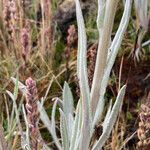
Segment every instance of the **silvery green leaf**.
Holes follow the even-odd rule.
[[[20,110],[20,109],[22,102],[21,103],[19,106],[19,108],[17,108],[16,100],[17,98],[18,93],[18,89],[19,83],[17,78],[15,82],[14,94],[13,95],[10,91],[6,91],[9,96],[10,96],[13,101],[13,108],[11,116],[11,126],[13,122],[14,111],[16,115],[16,123],[18,124],[19,130],[21,133],[21,145],[24,150],[26,150],[24,149],[30,150],[30,147],[26,140],[26,138],[24,138],[24,136],[21,125],[19,116]]]
[[[53,101],[57,100],[57,104],[59,107],[60,108],[63,110],[63,102],[60,98],[56,97],[51,100]]]
[[[66,83],[68,82],[65,82],[63,90],[63,111],[65,115],[67,123],[68,127],[67,125],[68,129],[67,128],[68,132],[68,135],[71,135],[72,131],[72,127],[73,115],[73,108],[74,110],[73,105],[73,98],[72,93],[68,84]],[[71,140],[70,137],[69,140]]]
[[[110,48],[111,49],[111,53],[107,64],[107,68],[110,64],[109,65],[110,61],[112,64],[111,66],[113,66],[115,59],[121,44],[124,34],[127,28],[131,12],[132,2],[132,0],[127,0],[129,1],[126,1],[124,10],[123,15],[121,21],[119,25],[119,27],[113,40]],[[109,67],[111,68],[113,67]]]
[[[147,46],[148,44],[150,48],[150,38],[149,40],[143,43],[142,46],[143,47]]]
[[[40,106],[40,108],[41,110],[44,105],[44,101],[45,101],[43,97],[42,97],[39,104]]]
[[[10,92],[11,91],[6,91],[9,96],[10,96],[13,101],[13,107],[12,114],[15,114],[13,112],[17,113],[16,114],[16,121],[19,125],[20,122],[19,115],[20,110],[19,112],[17,107],[15,95]],[[13,115],[11,115],[11,124],[13,121]]]
[[[25,135],[22,135],[21,138],[21,148],[24,150],[31,150],[30,146],[26,140],[26,139]]]
[[[99,31],[99,35],[101,32],[102,27],[103,29],[103,24],[105,13],[105,9],[106,1],[104,0],[98,0],[98,8],[97,21],[97,27]]]
[[[25,110],[24,105],[22,105],[22,109],[25,122],[26,128],[26,133],[25,137],[21,137],[24,139],[26,139],[27,146],[28,145],[29,145],[30,141],[29,134],[29,128],[26,114]],[[23,141],[23,143],[24,143],[24,142]],[[28,147],[29,147],[29,146],[28,146]]]
[[[135,57],[138,62],[140,61],[140,56],[142,55],[141,48],[142,45],[141,44],[143,40],[144,36],[145,38],[146,32],[143,28],[142,31],[141,29],[138,35],[137,45],[138,45],[137,49],[135,51]]]
[[[71,134],[72,130],[71,132],[72,121],[71,123],[70,119],[73,118],[73,98],[72,93],[70,89],[68,84],[66,83],[68,82],[65,82],[63,90],[63,111],[65,115],[68,127],[67,131],[68,129],[68,134]]]
[[[56,99],[53,105],[52,113],[51,118],[51,133],[53,138],[56,145],[59,150],[62,150],[61,145],[56,134],[56,131],[55,118],[56,106],[58,101],[56,100],[58,99]]]
[[[72,114],[69,114],[68,121],[69,122],[68,125],[68,134],[69,136],[72,135],[73,130],[72,132],[73,128],[74,118]],[[71,138],[68,139],[71,141]]]
[[[108,123],[104,125],[106,126],[105,127],[102,134],[99,139],[95,144],[92,149],[93,150],[97,150],[101,149],[104,144],[109,137],[109,136],[114,125],[117,118],[117,116],[118,114],[123,101],[124,95],[125,95],[126,85],[124,85],[120,90],[118,94],[114,105],[112,109],[111,113],[109,117],[105,123]]]
[[[107,111],[107,115],[106,113],[105,119],[103,123],[103,130],[107,129],[106,128],[107,123],[108,123],[111,112],[112,106],[112,101],[111,99],[108,110]]]
[[[26,95],[27,90],[25,85],[23,84],[19,81],[18,82],[18,87],[21,92],[25,95]],[[15,85],[16,83],[16,81],[17,79],[13,77],[11,77],[12,80]]]
[[[72,93],[68,84],[66,83],[68,82],[65,82],[63,90],[63,110],[64,114],[68,117],[69,114],[72,114],[73,116],[73,98]]]
[[[77,106],[75,114],[75,118],[73,122],[73,128],[71,136],[70,146],[69,150],[74,150],[75,145],[78,145],[74,143],[76,142],[76,141],[79,137],[78,136],[80,125],[79,125],[81,121],[81,115],[82,117],[81,108],[81,102],[79,99]]]
[[[81,149],[87,149],[90,141],[91,123],[92,120],[90,108],[90,98],[89,100],[90,93],[88,81],[87,68],[87,45],[85,28],[84,21],[79,0],[75,0],[76,4],[76,13],[78,29],[78,46],[77,63],[77,73],[79,81],[80,88],[82,101],[83,117],[81,136],[82,137],[81,140],[82,141],[80,147],[81,145]]]
[[[107,64],[104,74],[103,79],[101,84],[100,93],[99,101],[97,106],[96,111],[94,118],[93,126],[95,126],[95,124],[101,120],[102,115],[104,107],[104,95],[106,91],[106,88],[108,83],[111,70],[114,63],[119,49],[121,44],[122,39],[128,24],[130,16],[132,0],[126,0],[124,11],[121,21],[121,22],[118,29],[114,39],[113,40],[113,41],[110,48],[111,49],[111,53],[109,58]]]
[[[85,96],[87,99],[88,101],[89,97],[89,93],[90,93],[88,82],[87,67],[87,48],[86,35],[84,22],[81,9],[80,5],[79,0],[76,0],[76,13],[77,17],[78,31],[78,49],[77,60],[78,58],[77,63],[77,73],[79,80],[81,91]]]
[[[77,74],[79,79],[81,94],[82,92],[84,96],[88,101],[89,99],[89,94],[90,92],[88,83],[87,66],[87,46],[86,35],[84,22],[82,13],[80,5],[79,0],[75,0],[76,4],[76,12],[78,28],[78,49],[77,60],[78,58],[77,63]]]
[[[13,101],[15,101],[15,97],[14,96],[10,91],[6,90],[7,93]]]
[[[67,123],[64,112],[60,109],[59,108],[60,114],[60,130],[61,134],[62,144],[63,150],[69,150],[69,138],[67,130],[68,129],[67,124]]]
[[[49,148],[44,142],[42,149],[43,150],[51,150],[53,149]]]
[[[36,103],[38,104],[38,109],[40,113],[40,117],[42,121],[48,130],[50,134],[51,132],[51,121],[50,121],[48,116],[43,106],[42,107],[40,102]]]
[[[38,109],[40,113],[40,117],[45,126],[48,130],[52,137],[58,149],[61,150],[61,148],[62,150],[61,145],[57,137],[55,127],[55,115],[57,100],[56,100],[53,106],[51,120],[52,118],[51,122],[43,106],[43,103],[38,102],[37,105],[38,103]]]
[[[103,113],[104,105],[105,105],[105,100],[103,96],[103,100],[102,98],[101,95],[100,95],[99,102],[98,102],[98,105],[96,110],[96,112],[92,123],[92,127],[94,127],[101,119],[102,118],[102,113]],[[102,88],[101,88],[102,91]],[[101,93],[100,94],[101,94]],[[101,99],[100,99],[101,98]]]
[[[80,146],[81,138],[81,134],[79,134],[77,140],[76,138],[76,142],[75,145],[74,150],[79,150],[80,147],[80,150],[81,150]]]
[[[146,30],[148,30],[149,16],[149,12],[150,10],[148,10],[149,4],[148,5],[148,0],[134,0],[135,8],[137,16],[140,22],[140,25]]]
[[[81,134],[82,136],[81,132],[82,124],[82,118],[83,120],[82,115],[82,104],[80,101],[79,106],[79,119],[77,129],[77,133],[76,131],[77,136],[76,134],[75,145],[74,150],[78,150],[79,148],[80,141],[81,139]]]
[[[16,100],[18,96],[19,81],[17,76],[17,80],[16,78],[14,85],[15,84],[14,92],[13,95],[10,91],[6,91],[7,93],[11,98],[13,102],[13,107],[10,120],[10,125],[9,125],[11,129],[13,125],[15,127],[17,123],[19,128],[19,129],[22,135],[23,133],[21,125],[19,115],[21,107],[23,100],[23,98],[20,102],[19,107],[17,107]],[[15,119],[14,118],[14,114],[16,114]],[[11,134],[12,130],[11,132],[8,133]]]
[[[76,12],[78,28],[78,49],[77,60],[78,58],[77,63],[77,74],[79,79],[79,83],[81,92],[81,94],[83,101],[88,101],[83,103],[86,103],[83,105],[88,105],[87,107],[91,106],[90,105],[89,100],[89,95],[90,93],[88,81],[87,66],[87,46],[86,35],[84,21],[79,0],[75,0],[76,4]]]

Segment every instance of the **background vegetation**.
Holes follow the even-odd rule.
[[[76,72],[77,44],[78,40],[75,7],[74,1],[70,0],[61,1],[53,0],[28,0],[24,1],[16,0],[0,0],[0,111],[0,122],[4,129],[4,135],[10,149],[20,149],[20,135],[18,131],[20,131],[15,117],[14,102],[11,100],[9,90],[13,93],[17,103],[18,108],[21,108],[22,103],[25,103],[25,99],[21,92],[18,91],[17,86],[14,87],[11,77],[15,77],[25,84],[25,82],[28,77],[32,77],[36,82],[37,93],[39,98],[44,97],[44,107],[49,117],[52,111],[53,99],[56,98],[62,98],[62,94],[64,82],[67,81],[73,94],[74,100],[74,104],[76,105],[80,96],[79,85]],[[105,95],[106,101],[106,108],[103,109],[105,114],[110,98],[114,103],[121,85],[127,84],[126,94],[124,100],[123,105],[111,134],[111,135],[103,147],[107,150],[130,149],[136,149],[139,142],[143,141],[140,134],[143,134],[145,142],[149,142],[150,146],[150,128],[149,124],[150,120],[150,83],[150,62],[150,12],[144,17],[140,16],[145,8],[144,6],[139,8],[135,1],[132,5],[131,15],[128,27],[126,31],[114,65],[111,74]],[[93,77],[98,44],[98,33],[96,21],[97,13],[97,0],[83,0],[81,3],[81,7],[84,15],[87,37],[87,41],[88,78],[91,89]],[[111,37],[113,39],[118,28],[124,9],[124,1],[120,1],[118,5]],[[56,147],[47,129],[40,120],[39,124],[41,135],[47,145],[56,150]],[[59,110],[56,109],[56,130],[58,137],[60,137],[59,126]],[[19,116],[23,130],[25,129],[24,113],[20,113]],[[150,5],[147,0],[147,9],[150,10]],[[146,117],[146,123],[143,120],[143,112]],[[148,124],[143,130],[142,124]],[[140,5],[140,0],[138,1]]]

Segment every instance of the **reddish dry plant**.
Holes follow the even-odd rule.
[[[7,29],[11,36],[11,38],[15,36],[12,34],[15,34],[16,28],[15,23],[17,19],[17,11],[16,2],[13,0],[5,0],[7,1],[3,1],[3,6],[4,6],[3,10],[4,22]]]
[[[10,9],[9,0],[4,0],[6,1],[3,0],[3,7],[4,5],[3,11],[3,15],[5,27],[9,29],[10,27],[10,20],[11,18],[10,13],[11,15]]]
[[[97,44],[96,43],[92,45],[88,50],[87,56],[88,60],[88,73],[89,85],[91,89],[94,74],[96,60],[97,52]]]
[[[26,64],[28,59],[29,51],[29,45],[30,47],[29,42],[29,38],[30,40],[29,35],[30,35],[29,32],[29,26],[27,23],[25,26],[21,31],[21,38],[22,52],[22,56],[25,63]]]
[[[76,43],[77,39],[77,33],[74,25],[70,25],[69,29],[68,30],[67,42],[67,46],[65,50],[66,65],[66,81],[68,81],[70,75],[69,71],[70,73],[69,68],[69,62],[72,48],[75,43]]]
[[[41,140],[40,133],[38,127],[39,115],[37,103],[38,99],[37,92],[36,83],[30,76],[26,81],[27,92],[26,99],[26,104],[27,116],[29,127],[29,133],[31,140],[31,147],[33,150],[37,150],[41,148],[43,144],[43,141]]]
[[[146,105],[142,104],[141,107],[141,111],[139,115],[140,117],[139,127],[137,131],[138,136],[139,140],[138,144],[137,145],[137,149],[142,150],[149,150],[150,146],[150,109],[149,105]]]
[[[67,46],[71,46],[70,47],[77,41],[77,33],[74,25],[70,25],[69,29],[68,30],[67,42]]]
[[[70,25],[70,27],[68,29],[67,44],[67,46],[65,50],[65,54],[66,60],[68,60],[69,61],[71,50],[76,43],[77,41],[77,33],[74,25]]]

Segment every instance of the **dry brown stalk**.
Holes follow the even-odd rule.
[[[7,144],[5,139],[2,125],[0,123],[0,150],[8,150]]]
[[[40,42],[41,48],[41,52],[44,57],[48,61],[51,66],[52,62],[53,52],[52,44],[53,40],[52,18],[52,10],[51,1],[47,0],[41,0],[40,3],[41,13],[42,17],[41,28],[41,44]]]

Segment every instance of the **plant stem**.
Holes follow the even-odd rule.
[[[92,115],[94,116],[96,108],[99,98],[99,93],[101,85],[102,78],[104,73],[104,71],[106,64],[107,58],[107,54],[109,46],[111,36],[113,25],[114,20],[116,11],[117,5],[119,1],[120,0],[108,0],[106,5],[106,9],[105,14],[103,27],[101,31],[102,31],[99,41],[99,43],[97,57],[95,69],[93,81],[91,92],[91,103]]]

